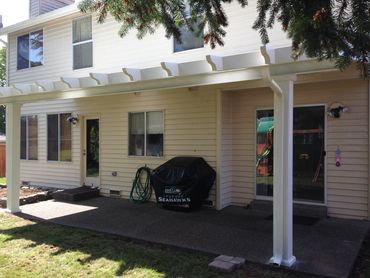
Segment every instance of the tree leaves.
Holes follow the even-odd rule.
[[[256,20],[251,27],[259,31],[262,43],[266,44],[269,42],[268,29],[273,28],[276,23],[281,24],[282,28],[292,40],[293,58],[297,58],[303,53],[313,58],[334,60],[338,68],[343,70],[355,61],[363,77],[370,77],[370,0],[314,0],[310,1],[292,0],[257,0]],[[103,22],[110,13],[121,25],[119,34],[122,38],[132,29],[137,30],[137,38],[142,38],[146,35],[154,33],[160,25],[164,27],[166,38],[172,36],[181,41],[180,28],[186,24],[191,30],[196,22],[198,28],[204,35],[204,41],[213,48],[224,45],[224,38],[227,34],[226,28],[229,23],[227,15],[224,9],[224,4],[234,2],[239,3],[241,8],[249,3],[245,0],[137,0],[133,1],[125,0],[84,0],[78,5],[82,12],[96,12],[98,22]]]

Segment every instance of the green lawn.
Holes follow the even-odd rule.
[[[0,185],[6,185],[6,178],[4,177],[0,177]]]
[[[279,277],[283,278],[304,277],[313,277],[311,276],[260,265],[249,263],[242,269],[228,275],[208,269],[208,263],[212,260],[213,256],[143,243],[135,243],[121,238],[94,232],[46,223],[37,223],[0,212],[0,277],[109,277],[117,276],[134,277],[257,277]]]

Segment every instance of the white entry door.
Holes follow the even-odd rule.
[[[100,186],[100,155],[99,132],[99,118],[85,118],[84,127],[84,148],[83,152],[84,158],[84,166],[85,170],[84,185],[96,187]]]

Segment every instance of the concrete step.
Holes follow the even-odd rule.
[[[67,189],[54,192],[52,196],[55,200],[69,202],[75,202],[89,199],[97,197],[99,197],[100,193],[100,189],[98,188],[94,188],[86,186],[81,186],[83,187],[79,187],[71,189]]]

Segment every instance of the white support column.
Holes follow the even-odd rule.
[[[280,265],[289,266],[293,265],[296,259],[293,255],[293,103],[294,81],[294,75],[286,77],[272,80],[273,84],[276,86],[274,90],[274,140],[273,155],[274,159],[273,164],[274,169],[273,172],[274,176],[273,181],[274,186],[273,195],[273,256],[270,262]],[[275,89],[280,87],[280,90]]]
[[[14,103],[10,103],[6,105],[6,168],[7,190],[7,211],[11,213],[15,213],[20,211],[19,206],[20,184],[20,131],[21,109],[21,104]]]

